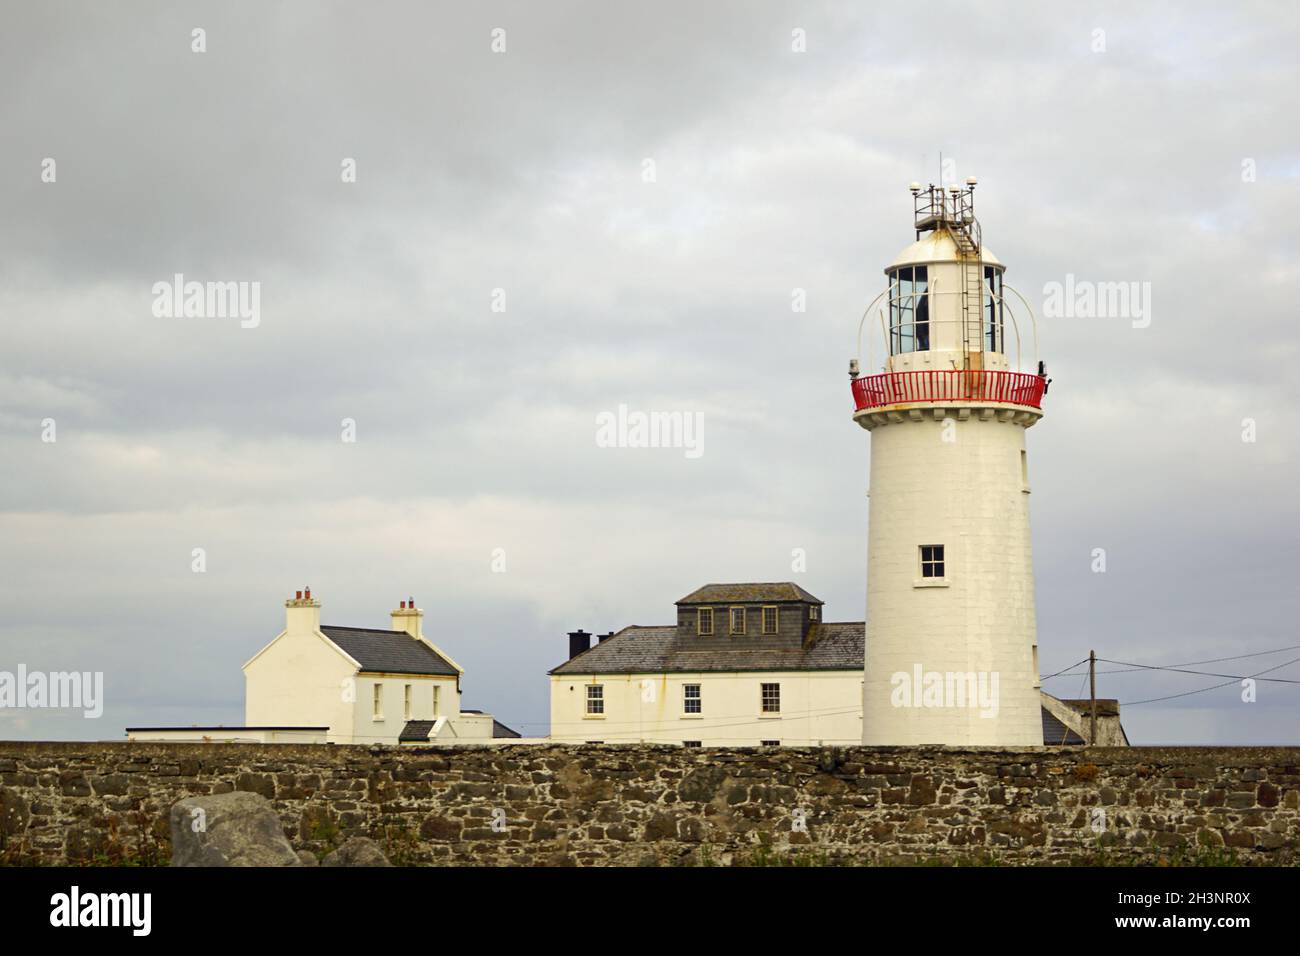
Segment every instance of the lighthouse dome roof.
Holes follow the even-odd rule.
[[[886,273],[902,266],[956,261],[960,258],[956,242],[945,228],[940,228],[929,232],[903,250],[885,269]],[[984,264],[1006,268],[987,246],[981,246],[981,258]]]

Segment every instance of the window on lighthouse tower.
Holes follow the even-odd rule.
[[[945,578],[945,566],[944,545],[921,545],[920,550],[921,578]]]

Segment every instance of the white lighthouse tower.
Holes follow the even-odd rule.
[[[863,743],[878,745],[922,744],[1032,746],[1043,745],[1029,514],[1029,476],[1024,431],[1039,420],[1047,380],[1035,354],[1036,373],[1020,373],[1021,334],[1009,301],[1004,302],[1003,265],[983,243],[974,211],[974,179],[963,187],[912,186],[916,240],[885,268],[888,284],[862,319],[885,344],[882,373],[859,375],[860,357],[850,364],[857,422],[871,433],[867,602],[863,713]]]

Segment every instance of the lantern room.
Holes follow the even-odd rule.
[[[981,227],[974,213],[975,179],[968,179],[965,186],[910,185],[914,203],[915,240],[884,268],[886,285],[867,308],[859,327],[858,354],[849,368],[859,409],[905,402],[967,398],[1036,406],[1047,382],[1037,355],[1036,321],[1026,299],[1004,281],[1005,266],[982,241]]]
[[[973,342],[963,322],[967,310],[962,297],[966,268],[959,256],[956,242],[946,233],[936,231],[910,245],[885,271],[888,285],[885,333],[890,357],[935,351],[960,352],[970,349],[1002,355],[1003,361],[986,361],[985,368],[1005,368],[1006,338],[1003,300],[1003,265],[985,248],[978,268],[980,286],[978,293],[978,341]],[[924,356],[913,356],[911,363],[895,362],[893,368],[925,367]]]

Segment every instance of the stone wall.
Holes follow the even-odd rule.
[[[169,859],[167,809],[184,795],[249,790],[271,799],[294,846],[321,854],[351,835],[377,839],[394,862],[462,865],[819,864],[1198,862],[1293,863],[1300,845],[1300,748],[948,749],[944,748],[704,749],[641,745],[383,749],[357,746],[0,742],[0,859],[10,863],[164,863]]]

